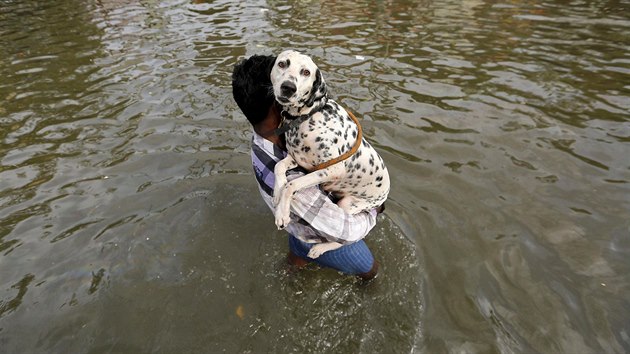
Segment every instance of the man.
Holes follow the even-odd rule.
[[[377,211],[364,212],[354,215],[347,214],[330,199],[327,193],[316,186],[299,190],[293,197],[291,205],[291,223],[285,228],[289,233],[289,263],[301,267],[313,261],[321,266],[333,268],[345,274],[356,275],[366,280],[374,278],[377,274],[378,264],[363,239],[376,223]],[[233,96],[239,107],[253,127],[252,148],[251,152],[253,166],[261,195],[272,211],[274,211],[272,200],[275,177],[274,172],[275,164],[286,156],[283,137],[276,135],[275,131],[281,123],[280,111],[273,96],[270,74],[276,57],[255,55],[235,65],[232,77]],[[327,252],[315,259],[309,259],[307,255],[313,244],[331,241],[345,244],[341,248]],[[304,171],[292,170],[287,173],[289,180],[303,175]]]

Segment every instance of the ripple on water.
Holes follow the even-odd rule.
[[[388,2],[249,2],[169,0],[160,2],[99,1],[94,3],[67,0],[54,2],[5,2],[0,8],[0,149],[0,333],[6,351],[82,352],[86,350],[143,352],[174,349],[186,351],[469,352],[627,352],[628,263],[629,154],[628,20],[624,5],[608,1],[489,4],[480,1]],[[381,263],[381,276],[367,285],[315,267],[294,274],[285,267],[286,240],[257,194],[249,154],[250,128],[230,96],[231,66],[246,55],[276,53],[292,47],[314,56],[336,100],[360,116],[368,139],[383,155],[393,180],[388,210],[366,240]]]

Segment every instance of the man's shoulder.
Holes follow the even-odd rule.
[[[257,134],[256,132],[253,132],[252,141],[252,153],[259,155],[263,154],[268,156],[274,160],[277,161],[284,159],[287,155],[287,152],[279,147],[279,146]]]

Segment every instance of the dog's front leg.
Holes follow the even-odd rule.
[[[342,247],[342,243],[332,242],[325,242],[327,243],[322,243],[314,245],[309,251],[307,256],[312,259],[316,259],[317,258],[326,252],[334,250],[339,248]]]
[[[274,173],[275,178],[274,185],[273,202],[274,206],[277,206],[283,193],[283,188],[287,182],[286,173],[288,170],[293,168],[297,166],[296,162],[290,154],[287,157],[275,164]]]
[[[279,202],[276,207],[275,216],[275,221],[278,229],[283,229],[290,221],[290,203],[295,192],[303,188],[311,187],[316,185],[334,180],[342,177],[345,172],[344,166],[336,164],[322,170],[310,173],[306,175],[297,178],[285,184],[281,194],[278,196]]]

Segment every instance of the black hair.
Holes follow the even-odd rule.
[[[276,57],[263,55],[254,55],[249,58],[243,60],[234,66],[232,77],[232,86],[233,96],[240,109],[251,124],[255,125],[265,119],[271,106],[274,102],[274,98],[270,76]]]

